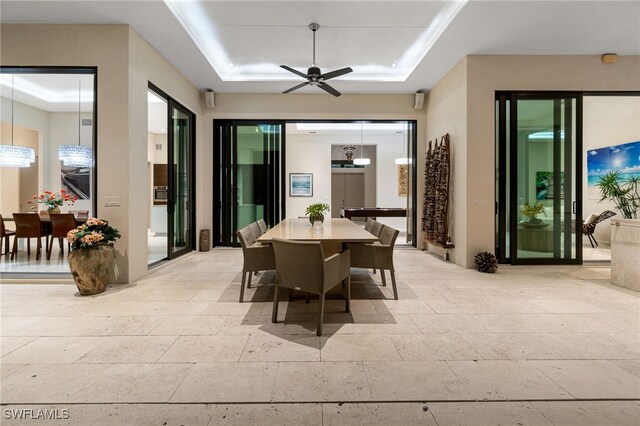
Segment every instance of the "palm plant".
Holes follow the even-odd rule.
[[[640,177],[632,177],[626,180],[622,179],[619,171],[610,172],[600,178],[596,184],[599,188],[601,196],[600,202],[606,200],[610,200],[615,204],[617,209],[621,212],[624,218],[629,219],[637,219],[637,211],[640,206],[640,193],[637,191],[640,184]]]

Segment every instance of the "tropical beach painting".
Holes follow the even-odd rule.
[[[632,177],[640,177],[640,141],[636,141],[628,143],[590,150],[587,153],[587,176],[588,184],[587,191],[589,199],[601,199],[599,189],[596,185],[600,177],[610,172],[615,171],[620,172],[621,178],[626,180]]]
[[[289,195],[292,197],[311,197],[313,194],[313,177],[312,173],[290,173],[290,188]]]

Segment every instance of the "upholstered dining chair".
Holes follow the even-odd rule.
[[[370,218],[367,218],[365,225],[364,230],[370,233],[376,221]]]
[[[367,231],[369,232],[377,237],[379,237],[380,234],[384,225],[381,223],[375,220],[373,220],[373,224],[372,225],[371,230]]]
[[[261,245],[255,244],[255,239],[254,234],[250,227],[247,226],[237,231],[237,236],[241,244],[243,255],[243,267],[239,302],[242,303],[245,289],[245,285],[250,289],[251,283],[252,273],[260,271],[276,269],[273,247],[270,245]]]
[[[50,230],[45,229],[39,215],[35,213],[13,213],[13,215],[16,227],[14,241],[10,259],[13,260],[16,253],[17,253],[18,241],[21,238],[27,238],[27,254],[30,255],[30,238],[36,238],[37,240],[36,260],[40,259],[42,245],[41,238],[46,236],[45,249],[49,243],[48,238],[51,233]]]
[[[379,243],[367,244],[348,244],[347,246],[351,251],[351,267],[379,269],[381,274],[383,286],[386,286],[385,270],[389,270],[392,282],[393,291],[395,300],[398,300],[398,295],[395,277],[395,270],[393,260],[393,252],[395,244],[399,231],[383,224],[380,234],[378,235]]]
[[[248,225],[253,233],[254,237],[254,239],[256,239],[261,236],[263,232],[261,230],[257,222],[253,222]]]
[[[598,243],[594,236],[594,232],[597,224],[603,221],[616,215],[616,213],[608,210],[603,212],[595,217],[591,216],[583,223],[582,229],[583,235],[587,236],[593,248],[598,247]]]
[[[0,214],[0,255],[9,253],[10,249],[9,250],[10,237],[15,235],[15,231],[6,229],[2,216]],[[2,242],[4,241],[4,247]]]
[[[265,219],[260,219],[256,222],[261,232],[261,234],[264,234],[268,229],[268,228],[264,220]]]
[[[343,293],[345,300],[345,311],[350,313],[350,253],[348,249],[340,253],[335,254],[325,259],[324,252],[320,241],[295,241],[273,238],[272,243],[275,254],[277,278],[274,294],[274,302],[272,316],[272,322],[277,323],[279,301],[278,296],[280,287],[304,291],[308,293],[319,294],[319,303],[317,321],[317,335],[322,336],[325,295],[329,290],[338,285],[343,285]]]
[[[54,239],[58,239],[61,254],[64,254],[64,248],[63,239],[66,239],[67,233],[71,230],[75,229],[77,225],[74,214],[68,213],[62,213],[58,214],[54,214],[50,215],[51,225],[51,237],[47,251],[47,260],[50,260]],[[70,244],[67,240],[68,249],[70,252]]]

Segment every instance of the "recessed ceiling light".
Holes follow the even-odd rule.
[[[395,62],[391,64],[392,68],[395,68],[397,65],[397,63]]]
[[[228,65],[229,67],[233,67],[235,65],[231,62],[229,62]]]

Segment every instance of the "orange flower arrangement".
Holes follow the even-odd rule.
[[[28,204],[36,204],[32,206],[33,211],[37,209],[37,204],[42,204],[46,206],[47,210],[58,208],[64,204],[73,205],[77,199],[77,196],[72,196],[65,191],[64,189],[60,189],[58,193],[55,192],[42,190],[41,194],[33,195],[32,200],[28,201]]]

